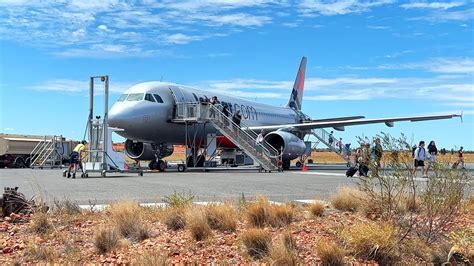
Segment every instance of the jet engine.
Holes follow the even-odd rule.
[[[299,157],[305,152],[306,146],[303,140],[291,133],[281,130],[277,130],[279,131],[274,131],[269,133],[265,136],[265,140],[276,149],[280,152],[283,150],[283,159],[286,161],[292,160]]]
[[[169,156],[173,153],[174,149],[172,144],[161,144],[157,145],[148,143],[139,142],[135,142],[129,139],[125,140],[125,151],[128,156],[132,159],[137,160],[151,160],[155,159],[157,154],[161,158]]]

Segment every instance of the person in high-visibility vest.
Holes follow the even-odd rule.
[[[87,142],[84,140],[80,142],[82,143],[77,144],[73,151],[70,155],[70,158],[68,171],[67,178],[70,178],[71,176],[71,170],[73,170],[73,172],[72,177],[75,178],[75,174],[77,170],[77,166],[80,164],[79,159],[81,154],[85,149]]]

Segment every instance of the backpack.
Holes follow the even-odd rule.
[[[415,158],[415,152],[417,148],[417,146],[413,146],[412,149],[412,157]]]

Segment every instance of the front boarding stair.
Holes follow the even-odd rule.
[[[178,103],[176,111],[176,118],[172,121],[178,123],[209,122],[223,135],[226,137],[249,156],[266,171],[278,171],[278,165],[279,153],[274,147],[264,140],[260,144],[261,152],[257,151],[256,140],[258,135],[253,130],[247,130],[248,126],[241,122],[240,126],[234,123],[231,116],[227,116],[221,112],[217,106],[209,104],[191,103]]]

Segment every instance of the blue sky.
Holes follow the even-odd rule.
[[[226,93],[276,105],[286,105],[301,56],[308,56],[303,110],[314,118],[354,115],[364,115],[369,118],[464,111],[464,123],[457,119],[416,123],[397,123],[393,129],[378,125],[348,127],[337,135],[352,143],[357,135],[372,136],[381,131],[396,135],[403,131],[411,140],[436,140],[439,147],[453,148],[461,145],[474,150],[474,35],[473,30],[474,8],[472,1],[445,1],[441,2],[376,0],[372,1],[268,1],[264,0],[138,1],[105,0],[101,1],[71,0],[41,1],[0,0],[0,133],[61,134],[74,139],[81,139],[84,132],[88,105],[87,92],[88,76],[107,73],[111,78],[111,103],[129,86],[140,82],[160,79]]]

